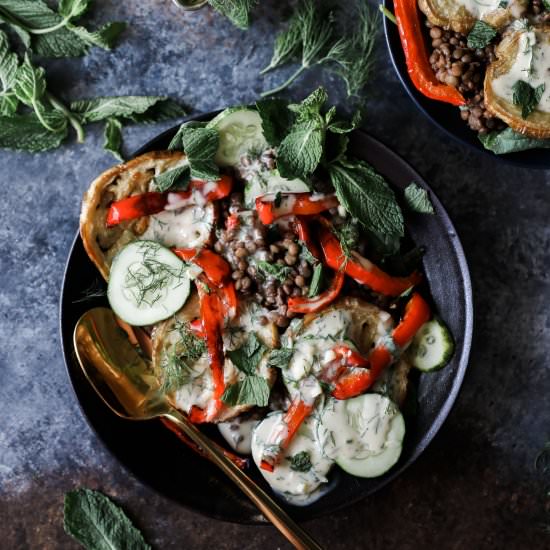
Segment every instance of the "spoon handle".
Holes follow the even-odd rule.
[[[290,518],[286,512],[249,477],[242,471],[217,448],[208,437],[199,430],[183,415],[174,409],[163,416],[174,422],[183,430],[185,434],[211,456],[212,462],[222,470],[243,492],[287,539],[299,550],[322,550],[321,546]]]

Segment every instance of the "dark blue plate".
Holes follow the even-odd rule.
[[[266,522],[250,502],[212,465],[192,452],[158,421],[134,422],[116,417],[95,394],[83,375],[74,355],[72,340],[74,326],[81,314],[91,307],[107,304],[105,298],[81,300],[91,286],[104,285],[98,272],[85,253],[80,237],[77,233],[69,255],[61,291],[60,312],[61,339],[68,375],[84,416],[105,446],[137,478],[162,494],[187,507],[218,519],[244,523],[261,523]],[[432,216],[411,215],[406,218],[408,231],[416,243],[427,245],[424,268],[435,307],[449,326],[456,340],[456,352],[449,366],[435,373],[420,376],[418,386],[418,414],[407,420],[407,433],[402,455],[398,463],[388,474],[376,479],[362,479],[350,476],[335,468],[332,474],[334,489],[316,502],[304,508],[282,504],[296,520],[311,519],[344,508],[373,493],[392,480],[417,459],[438,431],[449,413],[459,391],[467,366],[472,334],[472,295],[468,269],[462,248],[453,226],[442,205],[432,193],[436,214]],[[362,132],[355,132],[351,139],[355,155],[371,163],[397,187],[404,188],[412,181],[430,190],[419,175],[404,161],[380,142]],[[165,149],[175,132],[175,128],[158,136],[136,153]],[[256,468],[250,470],[253,479],[269,490]],[[211,113],[193,119],[210,119]]]
[[[426,98],[415,88],[409,77],[397,26],[385,16],[383,22],[386,41],[392,62],[399,79],[414,103],[432,122],[451,137],[476,150],[500,160],[525,168],[545,169],[550,168],[550,154],[547,149],[537,149],[502,155],[497,155],[485,149],[477,137],[477,133],[471,130],[461,118],[459,108],[452,105]],[[383,0],[383,4],[389,11],[394,12],[393,0]]]

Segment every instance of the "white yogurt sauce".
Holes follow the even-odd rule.
[[[221,434],[230,446],[237,452],[243,454],[251,454],[252,450],[252,434],[253,430],[257,425],[261,419],[251,417],[247,418],[236,417],[230,421],[219,423],[218,428]]]
[[[457,4],[464,7],[471,15],[477,19],[481,19],[484,15],[495,10],[499,7],[500,0],[457,0]]]
[[[528,30],[520,34],[516,57],[508,73],[504,74],[493,80],[492,87],[495,94],[509,102],[513,102],[513,87],[519,79],[526,82],[534,88],[544,83],[545,88],[540,101],[535,109],[545,112],[550,112],[550,41],[546,34]]]
[[[327,476],[333,465],[333,460],[326,456],[317,442],[315,434],[318,428],[318,419],[313,415],[305,420],[284,454],[280,463],[270,472],[260,469],[262,474],[272,488],[294,504],[303,504],[306,499],[310,502],[309,496],[322,485],[328,482]],[[282,412],[276,412],[266,417],[254,430],[252,437],[252,456],[259,468],[264,448],[274,432],[284,428]],[[308,453],[311,467],[308,471],[303,472],[292,469],[292,462],[290,458],[302,452]]]
[[[154,241],[169,247],[173,246],[183,248],[201,248],[209,238],[211,233],[214,219],[214,210],[212,204],[202,205],[191,205],[175,210],[165,210],[157,214],[149,216],[149,225],[140,238]]]

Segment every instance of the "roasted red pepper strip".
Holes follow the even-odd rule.
[[[347,366],[354,367],[369,367],[369,360],[356,351],[343,344],[340,344],[332,348],[332,351],[338,356],[342,358]]]
[[[421,281],[421,277],[420,273],[416,272],[407,277],[397,277],[391,276],[383,271],[375,265],[355,252],[352,252],[352,256],[347,259],[338,240],[330,230],[325,227],[320,227],[320,240],[326,264],[336,270],[343,269],[345,273],[358,282],[367,286],[374,291],[389,296],[398,296],[408,289],[416,285]]]
[[[312,298],[302,297],[292,297],[287,300],[288,310],[294,313],[300,313],[304,314],[317,312],[323,309],[336,299],[340,293],[344,283],[345,275],[343,270],[336,271],[330,287],[326,290],[317,296]]]
[[[190,420],[195,423],[207,422],[211,421],[216,417],[223,406],[221,399],[225,389],[223,368],[224,364],[222,329],[224,316],[222,303],[215,289],[208,289],[206,282],[202,276],[196,282],[200,303],[200,311],[203,329],[206,336],[206,342],[214,389],[211,406],[204,410],[193,406],[189,415]]]
[[[141,194],[128,197],[115,201],[111,204],[107,213],[106,223],[107,227],[112,227],[122,222],[131,220],[148,215],[152,215],[161,212],[165,207],[168,201],[168,194],[174,194],[179,196],[183,200],[190,198],[193,189],[204,191],[204,197],[206,201],[212,201],[224,198],[230,194],[233,184],[233,179],[227,175],[223,175],[215,182],[210,182],[203,180],[191,180],[189,187],[186,191],[164,192],[165,193],[153,192],[148,192]]]
[[[313,409],[313,404],[307,404],[299,398],[294,400],[284,416],[283,421],[286,426],[286,431],[283,438],[277,443],[279,451],[276,455],[264,456],[261,461],[260,466],[264,470],[272,472],[282,456],[283,452],[288,446],[303,422],[309,415]]]
[[[165,418],[161,418],[162,423],[169,429],[178,436],[179,439],[198,454],[207,459],[211,460],[210,455],[185,435],[183,431],[178,428],[176,424]],[[229,459],[242,470],[247,469],[249,461],[221,447],[217,443],[213,442],[214,445],[221,449],[225,456]]]
[[[319,249],[317,245],[313,240],[310,233],[309,227],[305,218],[297,215],[291,225],[293,229],[299,240],[303,242],[314,257],[321,260],[321,254]]]
[[[395,346],[399,348],[398,350],[391,350],[383,343],[374,348],[368,358],[369,368],[363,368],[355,370],[339,379],[332,392],[332,396],[338,399],[347,399],[359,395],[367,390],[377,379],[385,368],[390,365],[395,358],[395,354],[410,343],[420,328],[430,319],[431,313],[430,308],[420,294],[414,293],[406,306],[403,317],[392,333],[391,337]]]
[[[430,63],[423,33],[424,27],[420,21],[417,4],[417,0],[394,0],[394,9],[402,45],[410,78],[417,89],[426,97],[458,106],[465,104],[465,99],[456,88],[439,82],[436,77]]]
[[[340,205],[335,195],[328,195],[318,200],[313,199],[311,193],[295,193],[282,195],[280,205],[276,206],[274,200],[268,200],[262,197],[256,198],[256,208],[259,217],[264,225],[272,224],[279,217],[290,215],[315,215]]]
[[[238,301],[235,286],[233,281],[229,281],[222,286],[218,291],[218,292],[224,307],[223,311],[226,317],[232,319],[236,317],[237,313]]]
[[[201,339],[205,339],[206,335],[203,328],[201,319],[197,318],[189,323],[189,327],[192,333],[197,337]]]
[[[220,286],[230,279],[231,273],[231,267],[224,258],[212,251],[204,248],[199,250],[176,248],[173,251],[176,255],[185,261],[191,261],[203,270],[206,276],[211,283],[216,286]]]

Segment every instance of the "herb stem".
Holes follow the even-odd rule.
[[[46,92],[46,96],[51,105],[57,110],[64,114],[67,118],[74,129],[76,133],[77,137],[77,143],[83,143],[84,141],[85,133],[82,125],[80,122],[62,102],[52,94],[50,92]]]
[[[379,4],[379,10],[382,14],[384,16],[389,20],[392,22],[397,25],[397,20],[394,14],[389,10],[382,4]]]
[[[289,86],[306,70],[306,66],[302,65],[282,84],[270,90],[260,93],[261,97],[266,97],[278,93],[282,91]]]

